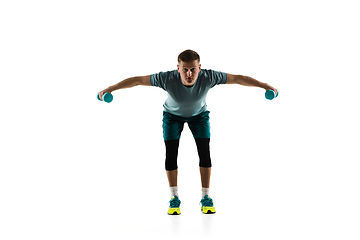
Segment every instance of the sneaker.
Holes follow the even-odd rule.
[[[201,206],[201,211],[205,214],[211,214],[216,212],[215,209],[215,207],[213,205],[213,200],[207,195],[205,195],[203,199],[201,200],[202,208]]]
[[[170,204],[170,206],[168,210],[168,214],[171,215],[179,215],[181,214],[180,209],[180,205],[181,201],[179,200],[178,196],[175,195],[169,202]]]

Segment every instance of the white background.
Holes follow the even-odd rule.
[[[1,92],[0,239],[130,239],[139,237],[178,238],[189,236],[210,239],[228,238],[245,239],[360,239],[359,110],[358,88],[360,78],[359,17],[357,1],[228,1],[158,1],[78,1],[14,1],[0,2],[0,68]],[[182,216],[166,215],[170,195],[164,166],[165,148],[162,137],[162,106],[167,93],[156,87],[137,87],[114,92],[114,101],[109,104],[96,100],[96,93],[126,78],[176,69],[178,53],[192,48],[200,54],[202,67],[233,74],[247,75],[280,89],[279,97],[272,101],[265,100],[263,89],[231,85],[217,86],[210,91],[207,98],[211,127],[211,154],[213,166],[210,195],[218,212],[214,215],[203,215],[200,211],[201,188],[196,147],[190,131],[186,125],[182,135],[179,152],[179,191]]]

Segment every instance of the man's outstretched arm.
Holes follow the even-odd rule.
[[[266,83],[261,82],[253,78],[246,76],[241,75],[237,75],[227,74],[227,84],[239,84],[244,86],[257,87],[264,88],[262,89],[269,90],[273,90],[277,95],[277,89],[276,89],[268,84]]]
[[[150,75],[146,75],[148,76],[142,76],[129,78],[122,81],[114,85],[107,88],[100,92],[99,93],[99,98],[102,100],[103,95],[106,93],[110,93],[116,90],[122,89],[129,88],[136,86],[142,85],[143,86],[151,86],[150,81]]]

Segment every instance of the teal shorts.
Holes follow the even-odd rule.
[[[180,139],[181,133],[183,129],[184,123],[187,122],[190,129],[192,133],[194,138],[210,138],[210,134],[209,111],[206,111],[198,115],[189,118],[185,118],[178,116],[172,114],[164,111],[163,114],[163,133],[164,141],[178,139]]]

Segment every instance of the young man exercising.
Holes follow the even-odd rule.
[[[187,50],[178,55],[178,61],[177,70],[159,73],[145,76],[128,78],[100,92],[99,97],[102,101],[104,93],[110,93],[116,90],[134,87],[139,85],[159,87],[168,92],[168,97],[164,104],[163,121],[163,133],[166,149],[166,155],[165,166],[171,194],[170,206],[168,210],[168,214],[175,215],[180,213],[180,203],[177,184],[178,169],[177,162],[179,142],[184,123],[187,122],[195,140],[198,149],[200,171],[202,187],[202,205],[201,210],[205,213],[215,213],[215,208],[212,200],[209,196],[209,191],[211,171],[211,163],[209,143],[210,139],[209,111],[207,111],[206,98],[208,91],[213,87],[219,84],[237,84],[248,86],[260,87],[266,90],[273,90],[277,95],[277,90],[269,85],[258,81],[250,77],[239,75],[233,75],[217,71],[201,69],[200,57],[195,51]]]

